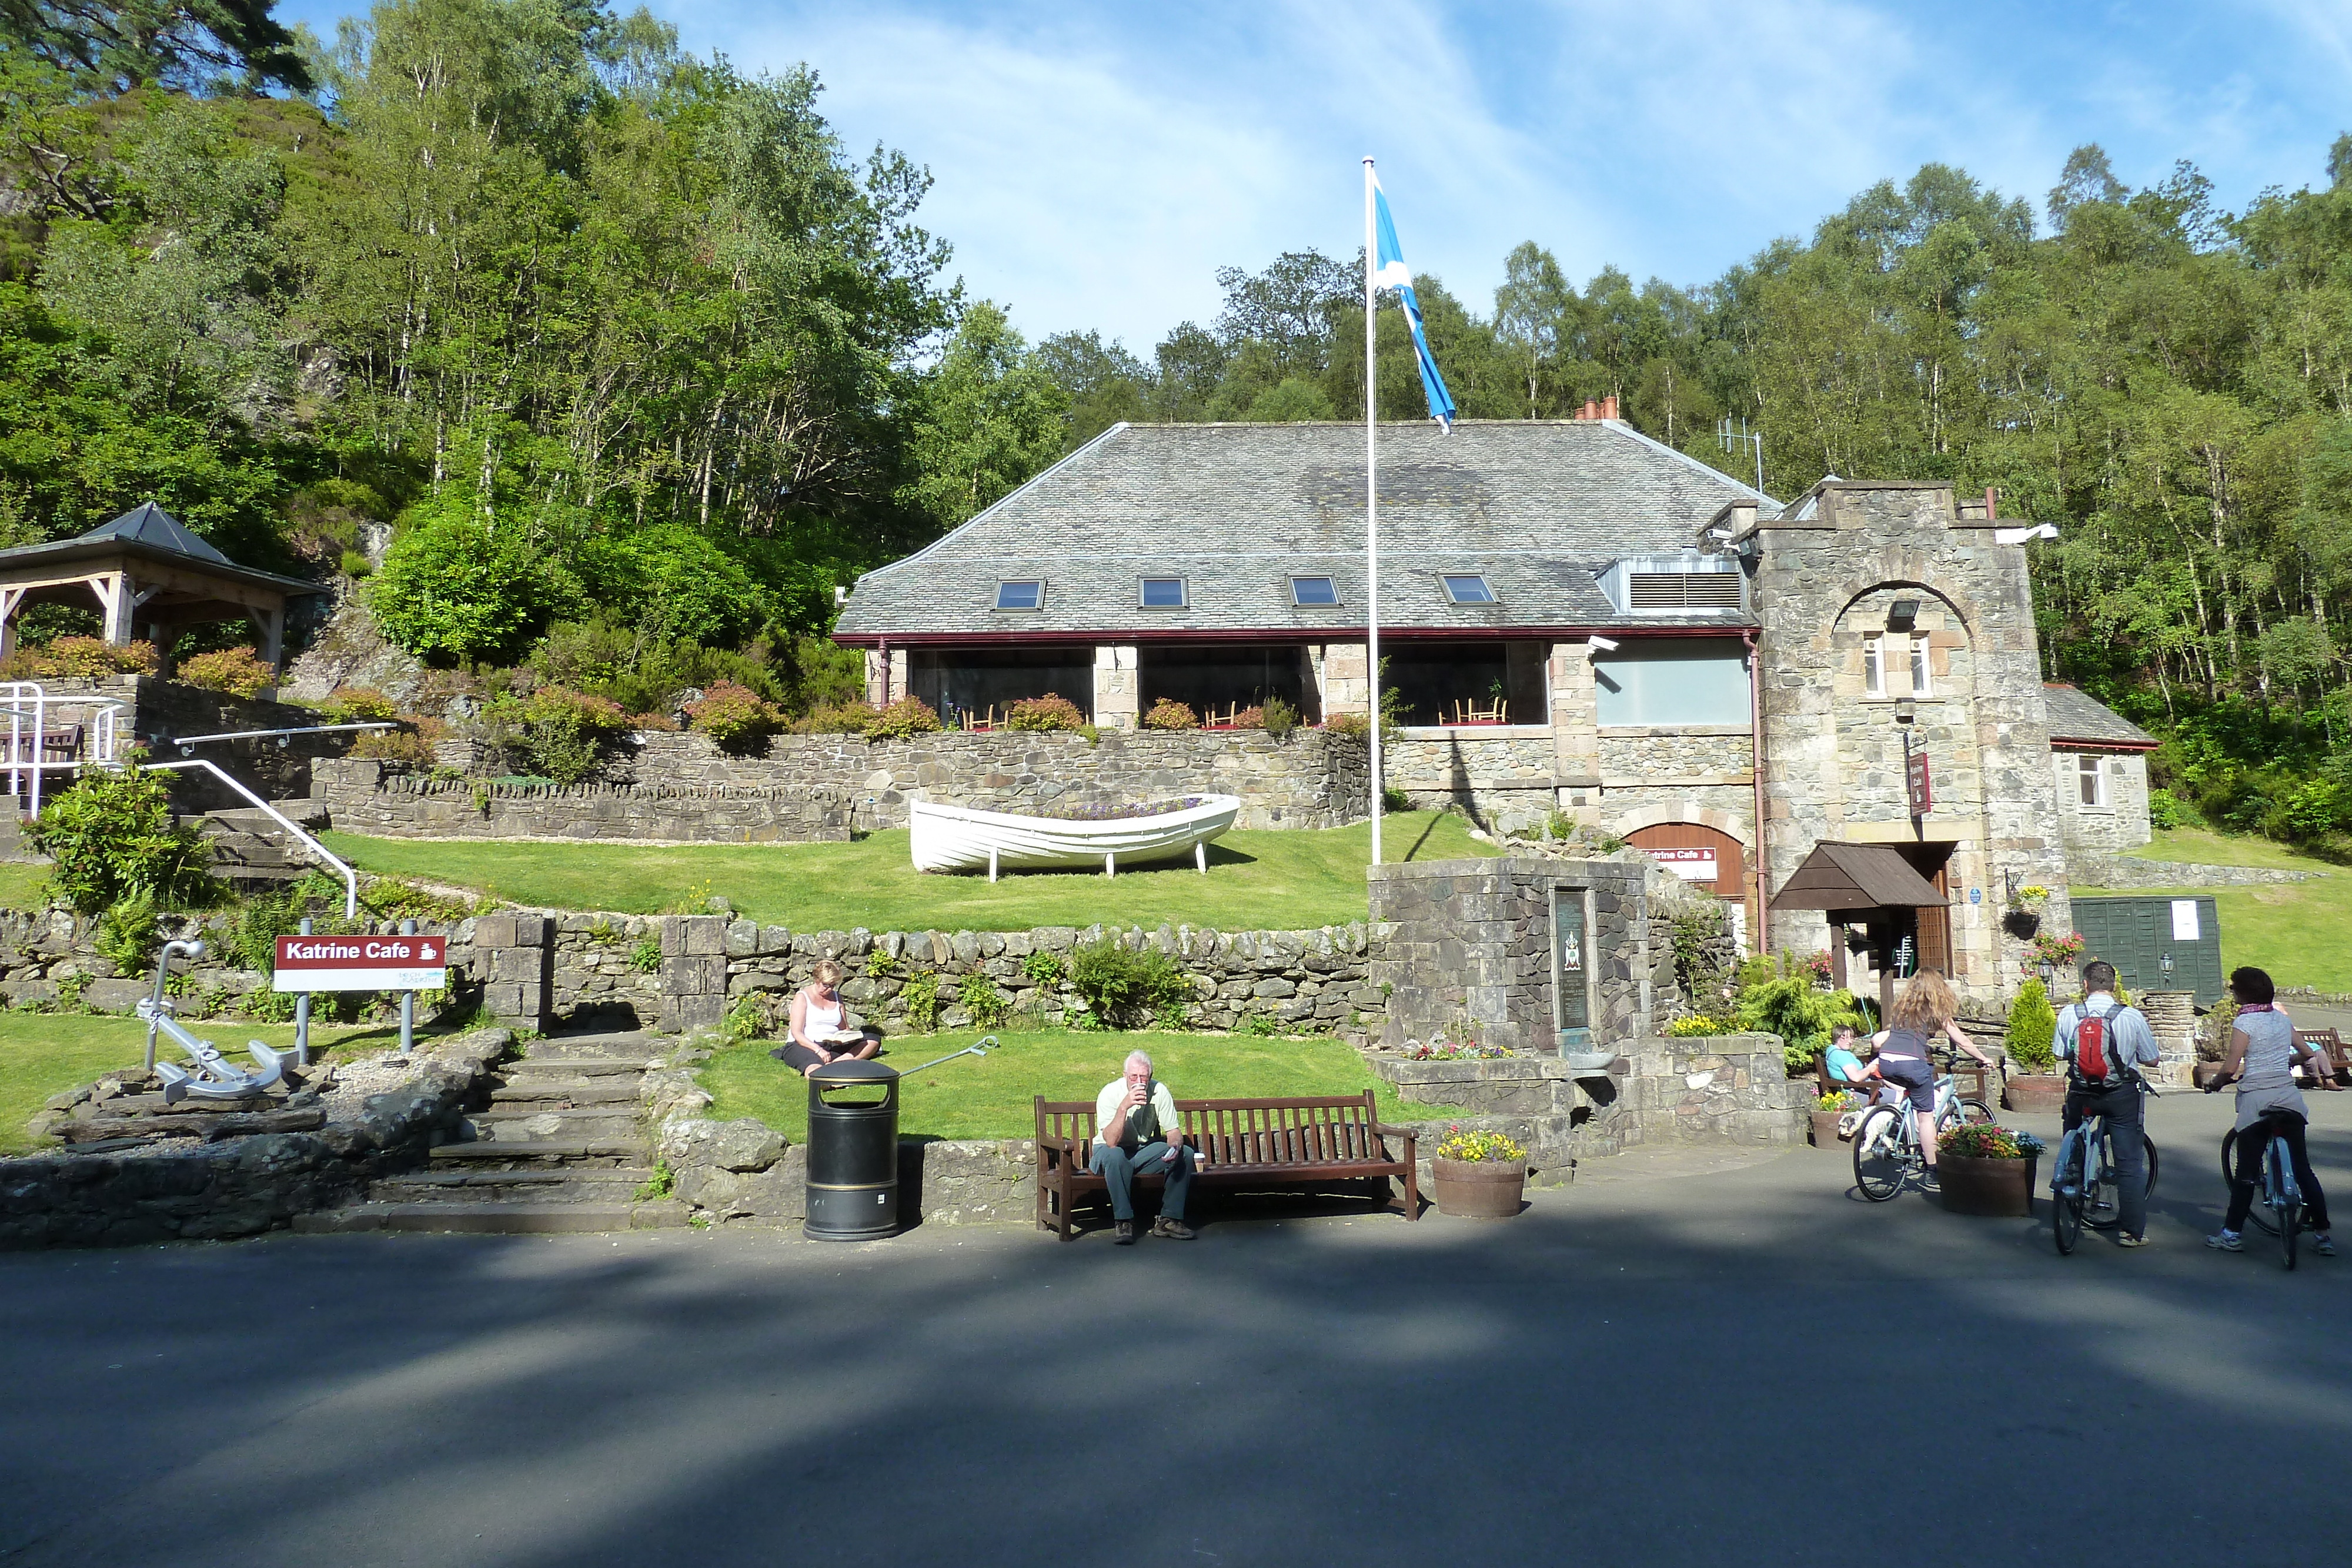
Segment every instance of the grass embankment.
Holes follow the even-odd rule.
[[[2157,833],[2151,844],[2127,852],[2138,858],[2188,864],[2252,866],[2317,873],[2322,879],[2294,883],[2167,889],[2073,889],[2078,896],[2207,895],[2215,899],[2225,969],[2248,965],[2267,970],[2280,984],[2307,987],[2325,992],[2352,992],[2352,903],[2346,868],[2300,854],[2273,841],[2190,830],[2174,830]]]
[[[1088,1101],[1119,1073],[1125,1054],[1139,1048],[1152,1056],[1156,1072],[1180,1099],[1356,1094],[1372,1087],[1383,1119],[1421,1121],[1469,1113],[1399,1103],[1392,1087],[1374,1076],[1353,1050],[1337,1040],[1285,1040],[1152,1032],[997,1031],[1003,1048],[983,1058],[963,1057],[901,1082],[901,1134],[951,1138],[1016,1138],[1034,1133],[1033,1097]],[[797,1143],[806,1135],[808,1088],[803,1077],[767,1054],[772,1042],[760,1041],[721,1051],[702,1070],[701,1082],[716,1100],[709,1113],[719,1120],[755,1117]],[[904,1071],[974,1042],[979,1031],[896,1038],[887,1044],[885,1063]]]
[[[89,1082],[108,1070],[138,1066],[143,1060],[145,1026],[135,1018],[80,1015],[43,1015],[0,1010],[0,1154],[20,1154],[34,1146],[25,1125],[50,1096]],[[397,1044],[397,1027],[331,1028],[314,1025],[311,1033],[312,1061],[331,1061]],[[294,1030],[290,1025],[258,1025],[237,1020],[190,1021],[188,1026],[201,1038],[210,1039],[235,1061],[243,1061],[242,1045],[254,1038],[282,1051],[292,1048]],[[158,1051],[164,1060],[178,1060],[178,1052],[166,1043]]]
[[[637,914],[698,910],[710,895],[724,895],[745,918],[801,930],[1024,929],[1037,925],[1193,925],[1225,930],[1307,928],[1365,919],[1369,823],[1327,831],[1234,831],[1210,845],[1206,877],[1187,861],[1120,873],[1113,879],[1081,872],[1010,872],[993,885],[982,874],[925,874],[912,869],[906,831],[878,831],[847,843],[656,847],[594,842],[571,844],[404,841],[329,833],[328,846],[363,870],[475,888],[525,905]],[[1471,838],[1462,818],[1439,812],[1391,814],[1384,823],[1384,853],[1391,862],[1494,855],[1496,849]]]
[[[46,863],[0,862],[0,908],[16,909],[32,909],[40,907],[43,902],[41,891],[51,868]]]

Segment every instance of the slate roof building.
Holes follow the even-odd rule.
[[[2062,784],[2080,790],[2084,756],[2138,758],[2153,741],[2077,691],[2042,685],[2021,538],[2034,532],[1940,485],[1826,481],[1788,507],[1614,419],[1384,425],[1380,454],[1381,647],[1404,731],[1388,755],[1387,781],[1424,804],[1456,802],[1490,825],[1521,830],[1561,813],[1632,841],[1735,905],[1750,929],[1818,843],[1885,844],[1951,903],[1852,921],[1874,960],[1895,961],[1896,946],[1987,992],[2000,989],[1997,915],[2012,883],[2063,887]],[[1280,696],[1312,724],[1367,708],[1363,434],[1360,424],[1117,425],[926,549],[860,578],[837,624],[836,640],[866,649],[872,700],[919,695],[952,724],[987,727],[1009,702],[1052,692],[1075,701],[1104,730],[1129,729],[1163,697],[1213,721]],[[1771,914],[1773,939],[1820,946],[1822,913],[1811,905]],[[2147,838],[2143,762],[2136,829],[2123,785],[2104,821]],[[1934,802],[1918,811],[1904,785],[1909,756],[1924,756]]]

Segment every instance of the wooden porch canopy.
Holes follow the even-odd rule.
[[[1859,920],[1876,908],[1944,907],[1948,897],[1921,874],[1893,846],[1821,841],[1770,901],[1772,910],[1821,910]]]
[[[275,667],[282,658],[286,605],[289,600],[326,592],[320,585],[238,565],[197,537],[151,501],[76,538],[0,550],[0,657],[15,649],[16,616],[27,605],[48,602],[87,605],[93,595],[102,614],[105,641],[124,645],[144,633],[166,654],[179,630],[191,623],[249,618],[259,626],[259,656]]]

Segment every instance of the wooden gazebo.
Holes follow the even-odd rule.
[[[107,642],[121,646],[145,635],[166,656],[179,632],[188,624],[249,618],[258,630],[257,653],[275,668],[282,658],[286,607],[289,600],[325,592],[320,585],[235,564],[151,501],[76,538],[0,550],[0,657],[14,650],[18,614],[28,605],[46,602],[88,605],[95,596]]]
[[[1948,920],[1948,897],[1895,845],[1821,841],[1769,902],[1771,910],[1822,910],[1832,925],[1832,978],[1840,988],[1847,986],[1846,927],[1864,925],[1879,968],[1881,1019],[1892,1010],[1895,949],[1904,936],[1911,937],[1923,963],[1948,960],[1940,951],[1929,956],[1921,914],[1932,910],[1935,922]]]

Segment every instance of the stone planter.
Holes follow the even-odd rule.
[[[2002,1094],[2003,1108],[2023,1113],[2057,1113],[2062,1111],[2068,1080],[2062,1074],[2011,1074],[2005,1080]]]
[[[1972,1216],[2030,1218],[2037,1157],[2032,1156],[2012,1159],[1978,1158],[1943,1155],[1937,1166],[1944,1208],[1949,1212]]]
[[[1846,1113],[1840,1111],[1827,1111],[1816,1110],[1810,1113],[1811,1144],[1816,1147],[1835,1149],[1840,1144],[1839,1124]]]
[[[1433,1198],[1439,1212],[1453,1216],[1476,1218],[1508,1218],[1520,1213],[1527,1166],[1525,1161],[1462,1161],[1440,1157],[1432,1159]]]

